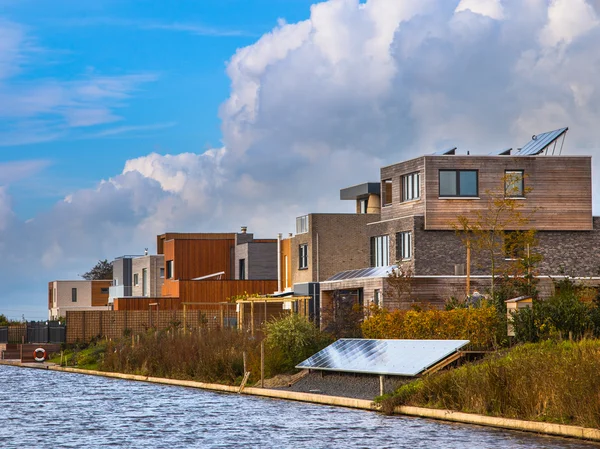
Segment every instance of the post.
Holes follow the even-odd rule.
[[[251,300],[251,335],[254,336],[254,301]]]
[[[183,330],[185,336],[186,330],[187,321],[186,318],[186,305],[184,302],[183,307]]]
[[[280,292],[282,291],[282,286],[281,265],[281,246],[282,234],[278,232],[277,239],[277,291]]]
[[[264,388],[264,358],[265,354],[264,345],[264,339],[261,343],[261,388]]]
[[[266,325],[267,321],[267,301],[265,298],[264,305],[264,318],[263,325]]]
[[[224,327],[224,315],[223,304],[221,304],[219,305],[220,309],[220,326],[222,330]]]
[[[471,248],[471,244],[470,240],[467,240],[467,246],[466,250],[467,250],[466,272],[466,296],[468,297],[470,294],[470,270]]]
[[[385,376],[381,375],[379,377],[379,384],[380,396],[383,396],[384,394],[384,377]]]
[[[246,351],[243,351],[243,367],[244,375],[247,371],[247,355]]]
[[[20,348],[20,358],[21,364],[23,361],[23,346],[24,344],[25,336],[22,335],[22,339],[21,337],[22,342]]]

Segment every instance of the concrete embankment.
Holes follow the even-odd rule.
[[[444,410],[405,406],[395,408],[395,414],[456,422],[551,435],[583,439],[595,441],[600,441],[600,429],[587,428],[576,426],[502,418]],[[63,367],[52,365],[9,363],[0,362],[17,366],[91,375],[161,384],[196,388],[221,392],[238,393],[240,387],[191,381],[161,378]],[[247,387],[243,389],[242,394],[336,406],[367,410],[378,411],[378,406],[369,400],[281,390]]]

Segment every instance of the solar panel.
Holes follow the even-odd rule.
[[[510,155],[512,150],[512,148],[508,148],[489,153],[489,155],[494,155],[503,156]]]
[[[394,269],[398,267],[395,264],[390,266],[378,267],[362,268],[364,269],[347,270],[336,274],[326,280],[326,281],[331,281],[349,279],[369,278],[376,277],[385,277]]]
[[[454,147],[435,152],[431,155],[455,155],[455,154],[457,147]]]
[[[532,156],[537,155],[547,150],[549,146],[557,141],[559,137],[563,136],[568,130],[568,127],[565,127],[552,131],[533,136],[531,141],[521,148],[517,154],[517,156]]]
[[[343,372],[385,375],[410,376],[416,376],[437,363],[445,359],[469,343],[469,340],[385,340],[363,339],[340,339],[296,366],[296,368]]]

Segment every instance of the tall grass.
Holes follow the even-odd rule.
[[[389,412],[397,405],[412,405],[447,409],[502,417],[580,425],[600,429],[600,340],[583,340],[579,342],[548,342],[520,345],[493,355],[478,363],[468,364],[456,369],[437,373],[402,387],[393,396],[382,401],[383,408]]]

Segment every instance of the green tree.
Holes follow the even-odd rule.
[[[105,260],[99,260],[97,264],[89,271],[83,274],[81,277],[86,280],[109,280],[113,279],[113,267],[112,262],[108,262],[106,258]]]

